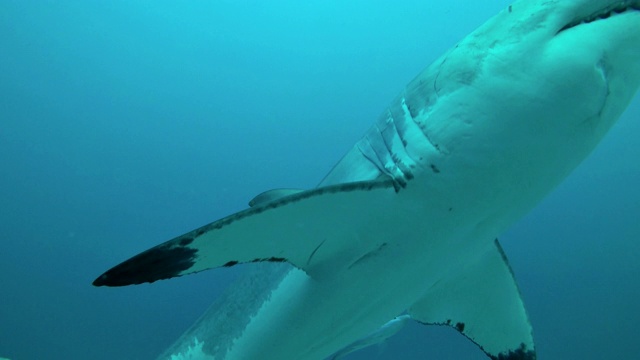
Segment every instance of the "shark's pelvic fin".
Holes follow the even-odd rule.
[[[510,360],[529,360],[536,359],[531,326],[522,299],[506,257],[499,243],[496,239],[476,263],[471,264],[451,278],[437,283],[429,290],[426,295],[410,308],[409,313],[413,319],[426,324],[448,325],[454,328],[478,345],[491,359]]]
[[[374,332],[365,337],[358,340],[337,352],[331,357],[331,360],[336,360],[341,359],[347,355],[358,350],[368,347],[372,345],[381,343],[394,335],[403,328],[407,321],[411,319],[410,316],[405,314],[397,317],[393,319]]]
[[[126,286],[176,277],[218,267],[228,267],[241,263],[264,262],[288,262],[313,276],[320,276],[337,270],[336,265],[347,264],[380,247],[375,238],[363,238],[359,232],[376,215],[372,212],[363,212],[362,209],[377,209],[383,212],[396,192],[392,180],[379,181],[366,181],[335,185],[298,192],[282,197],[259,201],[252,207],[192,231],[148,250],[114,267],[96,279],[93,284],[97,286]]]
[[[248,202],[249,206],[253,207],[257,205],[262,205],[272,201],[276,200],[295,194],[305,191],[302,189],[298,189],[280,188],[278,189],[274,189],[263,192],[254,197],[251,201]]]

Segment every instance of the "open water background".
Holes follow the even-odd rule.
[[[407,82],[438,56],[509,3],[505,1],[290,1],[193,1],[189,2],[71,1],[6,1],[0,3],[0,355],[13,359],[150,359],[162,352],[194,322],[237,273],[235,269],[223,269],[150,285],[112,289],[91,287],[91,281],[109,267],[149,247],[245,207],[253,196],[272,187],[312,188],[365,131]],[[540,359],[633,359],[640,351],[638,336],[640,285],[640,145],[640,100],[637,96],[625,115],[593,155],[540,206],[501,237],[531,315]],[[352,355],[350,359],[485,359],[475,346],[451,329],[413,324],[385,343]]]

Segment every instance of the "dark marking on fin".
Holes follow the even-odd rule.
[[[222,266],[225,267],[230,267],[238,264],[240,262],[236,261],[230,261],[226,263]]]
[[[506,265],[513,278],[515,279],[515,275],[513,271],[506,255],[497,238],[493,241],[502,259]]]
[[[459,332],[463,332],[465,327],[465,324],[461,322],[457,322],[459,323],[456,323],[455,327]]]
[[[527,349],[525,344],[521,343],[520,347],[515,350],[511,350],[506,353],[501,353],[496,356],[488,354],[492,360],[536,360],[537,356],[535,350]]]
[[[440,173],[440,170],[433,164],[430,165],[430,166],[433,172],[436,173]]]
[[[197,249],[193,249],[185,246],[170,246],[163,244],[146,251],[112,268],[92,282],[94,286],[122,286],[145,283],[150,283],[160,280],[176,277],[193,266],[197,255]],[[185,242],[189,243],[194,239],[186,237]]]
[[[185,247],[191,244],[194,240],[194,238],[190,237],[186,237],[179,240],[179,245],[183,247]]]

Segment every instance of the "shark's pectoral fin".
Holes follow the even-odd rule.
[[[335,185],[304,191],[290,191],[289,195],[267,196],[250,208],[197,229],[148,250],[114,267],[96,279],[93,285],[122,286],[150,282],[180,276],[218,267],[227,267],[242,263],[269,261],[274,262],[288,262],[314,276],[328,275],[343,265],[347,265],[381,245],[374,242],[380,239],[361,234],[376,217],[383,218],[389,201],[396,194],[393,183],[388,181],[368,181]]]
[[[477,344],[491,359],[510,360],[525,360],[536,359],[531,327],[517,286],[510,267],[502,249],[496,239],[495,246],[489,247],[476,263],[471,265],[452,278],[436,283],[425,296],[412,306],[409,312],[413,319],[426,324],[448,325],[456,329]]]

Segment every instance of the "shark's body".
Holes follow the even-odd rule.
[[[224,359],[321,360],[359,340],[379,329],[403,312],[421,323],[451,325],[481,347],[493,359],[535,359],[535,350],[527,315],[509,267],[496,237],[531,209],[562,180],[593,150],[633,97],[640,83],[640,2],[598,0],[515,2],[451,49],[413,80],[368,132],[313,191],[276,191],[258,195],[249,209],[220,220],[151,249],[111,269],[95,281],[94,285],[129,285],[179,276],[212,268],[250,262],[288,262],[295,266],[269,295],[225,354]]]

